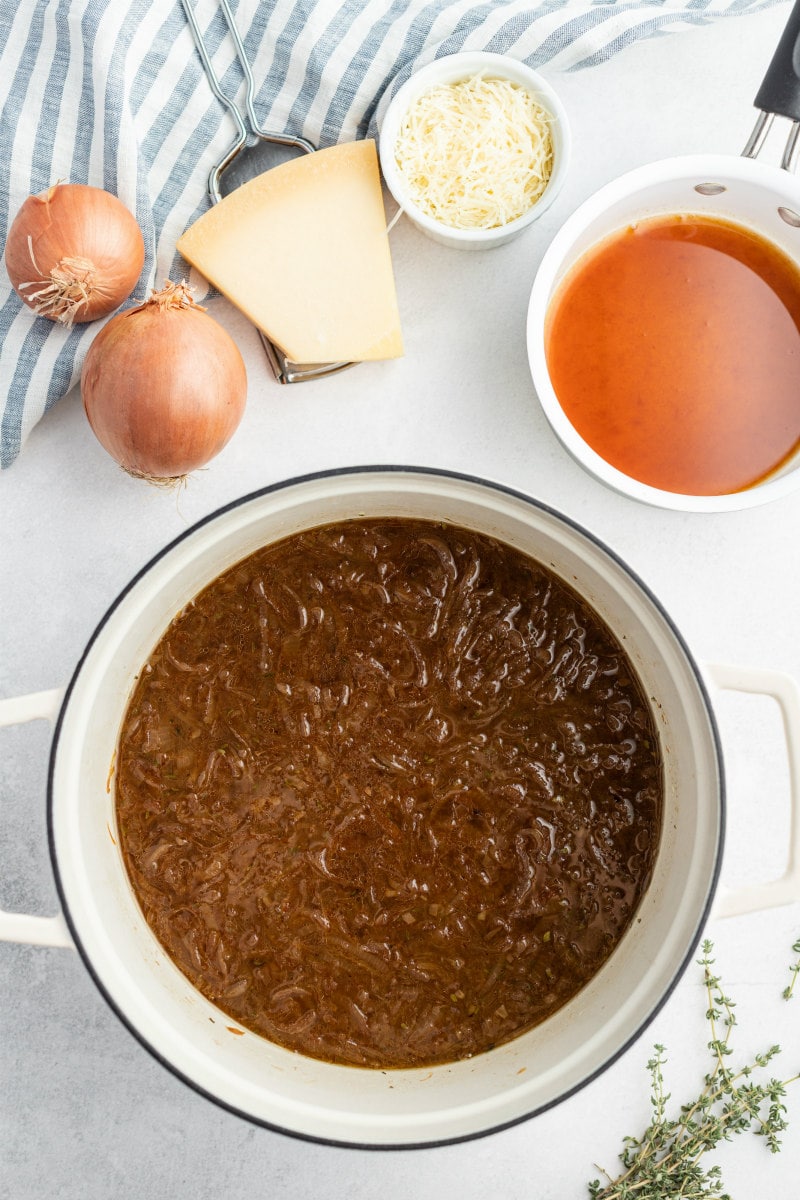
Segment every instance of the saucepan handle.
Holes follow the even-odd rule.
[[[768,696],[776,701],[780,711],[788,764],[790,813],[786,869],[781,876],[770,881],[737,889],[719,889],[711,916],[727,917],[770,908],[800,900],[800,687],[792,676],[775,670],[710,663],[707,667],[711,680],[718,688]]]
[[[755,100],[755,106],[765,113],[770,113],[800,121],[800,0],[797,1],[793,8]]]
[[[46,917],[0,910],[0,941],[4,941],[56,947],[72,947],[73,943],[62,914]],[[15,698],[0,700],[0,728],[39,719],[46,719],[52,723],[58,713],[63,695],[63,689],[52,689]]]

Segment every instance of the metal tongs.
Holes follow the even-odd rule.
[[[255,81],[243,42],[228,0],[219,1],[246,82],[245,115],[224,91],[214,67],[190,0],[181,0],[204,69],[213,93],[232,115],[237,131],[236,138],[222,159],[210,170],[208,190],[212,203],[217,203],[238,187],[266,171],[290,159],[314,152],[315,147],[304,138],[266,130],[259,121],[255,112]],[[288,359],[282,350],[259,330],[275,378],[281,383],[289,384],[327,376],[354,365],[350,363],[297,364]]]

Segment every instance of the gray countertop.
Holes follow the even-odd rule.
[[[282,389],[270,379],[255,331],[223,301],[213,308],[243,349],[251,382],[245,423],[223,453],[176,495],[151,488],[122,474],[91,435],[77,392],[64,399],[33,432],[18,462],[0,478],[0,697],[9,697],[66,684],[97,621],[130,577],[161,547],[199,518],[245,492],[287,477],[332,466],[388,462],[444,467],[499,480],[554,505],[611,545],[656,592],[699,660],[778,668],[800,679],[800,492],[771,505],[722,515],[683,514],[644,507],[603,488],[570,459],[552,434],[532,392],[525,351],[525,312],[533,275],[547,242],[565,218],[594,189],[634,165],[676,153],[740,153],[754,119],[752,100],[789,11],[785,4],[758,15],[738,16],[636,45],[590,71],[551,75],[570,114],[574,138],[573,172],[554,207],[518,241],[494,251],[467,255],[435,245],[401,219],[391,235],[407,355],[397,362],[368,364],[320,383]],[[668,1087],[676,1104],[695,1095],[706,1067],[704,1007],[699,968],[690,968],[650,1028],[624,1056],[592,1083],[548,1113],[488,1138],[436,1150],[375,1153],[310,1144],[253,1126],[189,1090],[146,1052],[109,1010],[75,952],[4,943],[0,948],[0,1197],[118,1200],[157,1194],[183,1200],[229,1195],[360,1200],[484,1200],[579,1200],[599,1164],[613,1170],[623,1135],[641,1132],[649,1117],[647,1060],[655,1040],[668,1047]],[[788,827],[788,772],[777,715],[771,701],[727,692],[715,696],[729,780],[731,807],[722,881],[731,888],[782,872]],[[770,911],[710,922],[718,966],[739,1007],[736,1046],[743,1056],[778,1040],[785,1047],[778,1068],[788,1074],[800,1067],[800,1008],[780,999],[800,926],[800,902]],[[50,728],[39,722],[0,731],[0,900],[5,908],[46,913],[58,908],[47,855],[44,804]],[[737,1199],[795,1196],[800,1170],[800,1084],[788,1096],[790,1126],[781,1155],[770,1157],[762,1139],[745,1136],[718,1153],[728,1188]]]

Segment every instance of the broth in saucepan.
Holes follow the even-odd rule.
[[[748,489],[776,471],[800,444],[800,270],[786,254],[749,229],[713,217],[679,214],[644,219],[612,235],[584,255],[565,277],[552,301],[545,334],[548,371],[559,402],[576,431],[607,462],[630,477],[662,490],[691,495],[721,495]]]
[[[600,969],[629,925],[651,874],[661,822],[662,766],[652,715],[625,651],[592,609],[545,566],[488,537],[451,526],[401,519],[344,522],[297,534],[250,556],[217,579],[176,617],[141,672],[120,733],[116,783],[118,831],[129,876],[145,918],[169,955],[200,991],[240,1025],[298,1052],[335,1062],[380,1068],[429,1065],[469,1057],[506,1041],[558,1010]]]

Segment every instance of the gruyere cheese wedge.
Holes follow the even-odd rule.
[[[274,167],[230,193],[195,222],[177,242],[178,251],[296,363],[317,363],[395,358],[403,354],[402,341],[375,142],[363,140],[316,151]]]

